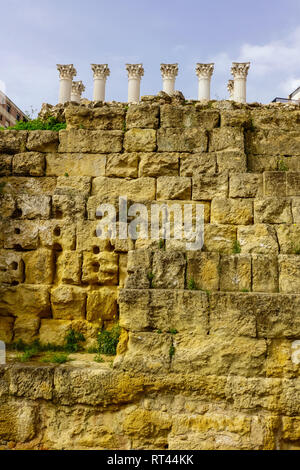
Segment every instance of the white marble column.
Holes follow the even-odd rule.
[[[178,74],[178,65],[177,63],[175,64],[161,64],[160,70],[161,70],[162,77],[163,81],[163,91],[169,94],[172,94],[175,90],[175,83],[176,77]]]
[[[72,85],[71,100],[72,101],[79,103],[80,103],[82,93],[85,91],[85,87],[82,82],[83,81],[73,81]]]
[[[229,99],[232,100],[234,99],[234,80],[230,80],[232,79],[228,80],[227,89],[229,93]]]
[[[246,101],[246,83],[249,67],[250,69],[250,62],[243,63],[239,63],[233,62],[231,70],[231,72],[234,78],[234,90],[233,94],[234,98],[233,98],[235,102],[245,103]]]
[[[108,64],[91,64],[92,70],[93,71],[94,85],[93,100],[96,101],[100,101],[104,102],[105,100],[105,94],[106,82],[107,78],[110,74],[110,69],[108,68]]]
[[[196,73],[198,77],[198,99],[199,101],[204,100],[210,100],[210,91],[211,79],[214,69],[214,63],[207,64],[197,63],[196,66]]]
[[[77,74],[77,72],[73,65],[73,64],[66,65],[62,65],[58,64],[57,68],[60,74],[60,78],[59,99],[59,103],[64,103],[71,100],[72,85],[72,81],[73,79]]]
[[[128,103],[135,103],[139,102],[140,98],[140,86],[141,78],[144,74],[144,69],[142,64],[126,64],[126,69],[128,73]]]

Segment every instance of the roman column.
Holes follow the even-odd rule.
[[[234,78],[234,89],[233,96],[234,101],[242,103],[246,103],[246,83],[249,67],[250,69],[250,62],[243,63],[239,63],[233,62],[231,70],[231,72]]]
[[[82,82],[83,81],[73,81],[72,85],[71,100],[72,101],[79,103],[80,103],[82,92],[86,91],[85,90],[85,87]]]
[[[72,85],[72,81],[73,79],[77,74],[77,72],[73,65],[73,64],[66,65],[62,65],[58,64],[57,68],[60,74],[60,78],[59,99],[59,103],[64,103],[71,100]]]
[[[144,69],[142,64],[126,64],[126,69],[128,73],[128,103],[135,103],[139,102],[140,98],[140,86],[141,78],[144,74]]]
[[[163,91],[169,94],[172,94],[175,90],[175,83],[176,77],[178,74],[178,65],[177,63],[175,64],[161,64],[160,70],[161,70],[162,77],[163,81]]]
[[[207,64],[197,63],[196,66],[196,73],[198,77],[198,99],[199,101],[204,100],[210,100],[210,91],[211,79],[214,69],[214,65],[213,63]]]
[[[105,94],[106,82],[107,78],[110,74],[110,69],[108,68],[108,64],[91,64],[92,70],[93,71],[94,85],[93,100],[96,101],[100,101],[104,102],[105,100]]]
[[[230,98],[228,99],[233,100],[234,98],[234,80],[228,80],[227,89],[229,93]]]

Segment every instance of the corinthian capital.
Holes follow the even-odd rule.
[[[77,95],[81,96],[81,94],[85,91],[85,87],[82,81],[74,81],[72,84],[72,93],[76,94]]]
[[[142,64],[126,64],[126,69],[128,73],[128,78],[141,78],[144,74],[144,69]]]
[[[196,66],[196,75],[200,78],[211,78],[212,75],[214,70],[214,63],[205,64],[201,63],[197,63]]]
[[[110,74],[110,70],[108,66],[108,64],[91,64],[91,67],[94,74],[94,79],[97,78],[106,79]]]
[[[177,63],[175,64],[161,64],[160,70],[161,70],[162,77],[163,79],[167,78],[171,79],[175,78],[178,74],[178,65]]]
[[[250,62],[241,63],[233,62],[232,65],[231,69],[231,73],[234,77],[235,78],[246,78],[250,67]]]
[[[57,70],[59,71],[60,75],[60,79],[70,79],[72,80],[77,74],[77,72],[73,65],[74,64],[63,65],[57,64]]]

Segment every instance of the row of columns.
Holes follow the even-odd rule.
[[[82,92],[86,89],[81,81],[72,81],[77,74],[76,70],[72,64],[68,65],[56,65],[60,74],[60,80],[59,103],[63,103],[70,101],[80,102]],[[242,103],[246,102],[246,84],[248,72],[250,66],[250,62],[242,63],[233,62],[231,69],[231,73],[234,79],[228,81],[227,89],[230,95],[230,99]],[[142,64],[126,64],[126,68],[128,75],[128,103],[140,102],[140,85],[141,79],[144,74],[144,69]],[[197,63],[196,68],[196,74],[198,77],[198,100],[210,100],[211,79],[214,71],[214,63],[205,64],[201,63]],[[105,90],[107,77],[111,74],[107,64],[91,64],[94,80],[94,86],[93,101],[105,101]],[[175,90],[175,83],[178,72],[178,63],[174,64],[161,64],[160,68],[163,82],[163,91],[171,95]]]

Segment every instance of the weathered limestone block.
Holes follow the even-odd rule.
[[[125,151],[130,152],[151,152],[156,150],[156,131],[152,129],[144,129],[134,128],[125,132],[124,147]]]
[[[193,178],[192,199],[195,200],[210,200],[216,197],[227,197],[228,193],[228,173],[224,173],[219,175],[203,175],[197,176]]]
[[[85,215],[85,203],[86,199],[85,196],[79,195],[52,195],[52,218],[57,219],[74,219],[79,220],[84,219]]]
[[[89,292],[87,300],[87,315],[86,317],[88,321],[93,322],[101,323],[105,321],[114,321],[117,317],[117,289],[110,287],[106,287],[90,292]]]
[[[159,125],[159,117],[160,109],[158,104],[149,104],[142,103],[138,104],[132,104],[130,105],[126,115],[126,129],[137,128],[144,128],[157,129]]]
[[[278,158],[279,162],[278,166],[280,167],[277,169],[281,169],[280,166],[281,168],[283,163],[284,165],[284,166],[288,168],[289,171],[294,172],[299,172],[300,170],[300,156],[287,156],[283,158]]]
[[[132,447],[139,449],[151,446],[152,449],[164,449],[168,444],[168,438],[170,430],[172,426],[172,422],[168,413],[157,410],[150,410],[138,409],[125,416],[123,427],[125,435],[131,437],[132,441]]]
[[[254,305],[254,296],[251,294],[225,293],[222,292],[218,293],[212,293],[210,296],[210,333],[213,335],[225,335],[226,337],[237,336],[245,336],[255,338],[256,336],[256,321]]]
[[[217,164],[219,173],[228,171],[231,173],[242,173],[246,172],[247,168],[247,161],[246,157],[245,152],[225,150],[227,151],[222,151],[215,154],[217,158]]]
[[[249,111],[244,109],[238,109],[234,110],[225,110],[221,112],[221,127],[235,127],[248,128],[251,124],[251,115]]]
[[[10,317],[0,316],[0,341],[2,341],[6,343],[8,343],[12,342],[13,336],[13,334],[14,318]]]
[[[185,281],[185,274],[186,262],[184,257],[182,253],[178,252],[171,252],[159,251],[154,254],[153,259],[153,263],[152,272],[153,276],[152,287],[166,289],[184,289]]]
[[[178,176],[179,172],[179,153],[141,153],[140,156],[139,173],[139,177],[148,177],[171,176]]]
[[[85,318],[86,292],[82,288],[73,286],[66,286],[60,285],[60,286],[51,291],[51,298],[52,314],[54,319],[63,320],[72,320],[76,319]]]
[[[57,184],[55,194],[66,194],[71,196],[80,194],[85,197],[89,196],[91,188],[91,177],[87,176],[59,176],[57,179]]]
[[[222,255],[220,261],[220,290],[223,291],[251,291],[251,257],[246,254],[234,254],[232,255]]]
[[[169,368],[170,359],[169,354],[172,342],[171,335],[161,334],[146,332],[141,332],[139,333],[129,333],[128,350],[122,355],[118,355],[114,362],[114,368],[125,370],[130,370],[136,373],[151,373],[166,372]]]
[[[27,344],[31,344],[37,339],[41,321],[40,318],[33,317],[27,316],[21,316],[16,318],[14,325],[14,342],[21,340]]]
[[[101,251],[110,251],[111,247],[109,239],[103,240],[97,236],[96,230],[99,223],[98,220],[89,221],[85,220],[77,223],[76,226],[76,250],[80,252],[85,251],[89,251],[92,253],[97,254]]]
[[[82,257],[81,253],[78,253],[74,251],[65,251],[57,258],[56,265],[56,273],[59,280],[64,284],[70,284],[79,285],[81,282],[81,273]]]
[[[152,258],[150,250],[144,249],[136,249],[128,252],[127,269],[128,274],[127,279],[125,284],[127,289],[148,289],[150,285],[151,265]]]
[[[270,225],[264,224],[256,224],[248,226],[242,226],[238,227],[237,234],[237,239],[240,244],[242,253],[250,253],[273,254],[277,254],[279,249],[277,241],[276,232],[274,227]]]
[[[71,321],[51,319],[45,319],[41,321],[41,326],[39,332],[39,339],[41,344],[45,345],[50,344],[59,346],[63,346],[65,343],[65,339],[71,327],[72,322]]]
[[[98,254],[88,253],[84,253],[83,257],[82,274],[82,282],[87,283],[93,284],[112,285],[118,285],[118,255],[114,253],[106,252],[101,252]]]
[[[127,271],[128,255],[127,253],[120,253],[119,256],[119,286],[120,288],[124,288],[127,281],[128,273]],[[127,250],[129,251],[133,248],[131,248]]]
[[[160,119],[162,128],[189,128],[193,127],[202,128],[210,130],[219,125],[219,113],[217,110],[203,109],[196,105],[187,105],[182,106],[170,104],[166,104],[161,107],[161,117]]]
[[[258,337],[271,338],[298,338],[300,333],[300,316],[295,313],[299,311],[300,303],[300,296],[293,294],[283,295],[285,294],[256,294],[255,310],[257,321],[257,331]]]
[[[300,135],[299,131],[286,131],[278,129],[265,129],[267,130],[247,131],[245,140],[247,153],[255,155],[283,155],[281,156],[290,155],[292,156],[296,155],[300,155]]]
[[[236,239],[236,235],[237,231],[236,226],[228,225],[209,224],[204,226],[204,247],[204,251],[225,253],[232,254],[233,245]]]
[[[283,440],[288,441],[298,441],[300,440],[300,418],[298,417],[283,417],[282,420],[282,436]],[[296,446],[295,449],[298,450],[298,447],[296,442],[295,443]]]
[[[41,195],[36,195],[38,196],[22,194],[16,198],[16,207],[17,209],[16,214],[19,219],[34,219],[38,218],[43,219],[50,219],[51,200],[51,196]]]
[[[21,195],[19,194],[38,195],[46,195],[51,196],[55,190],[56,184],[56,178],[50,177],[41,177],[37,178],[33,177],[6,177],[1,179],[5,184],[3,191],[4,194]]]
[[[300,115],[299,111],[276,109],[271,110],[271,109],[255,109],[251,111],[252,122],[254,127],[267,130],[271,129],[278,130],[278,129],[287,131],[294,130],[296,131],[299,130],[300,119]]]
[[[300,248],[300,228],[298,224],[288,225],[284,224],[276,225],[276,230],[281,253],[285,254],[287,253],[291,254],[295,254]]]
[[[196,284],[196,288],[201,290],[214,291],[219,290],[219,253],[199,252],[187,252],[187,271],[186,276],[187,284],[193,280]]]
[[[120,289],[118,301],[119,305],[119,323],[121,327],[128,331],[135,332],[147,331],[150,327],[155,328],[157,323],[160,324],[160,320],[162,317],[165,321],[164,311],[160,313],[158,319],[152,318],[152,313],[150,305],[150,291],[147,286],[146,289],[126,288],[124,289]],[[160,292],[164,294],[168,291],[155,291],[156,292]]]
[[[300,172],[296,172],[290,171],[286,173],[287,179],[287,196],[300,196]]]
[[[105,174],[101,175],[92,175],[95,176],[118,177],[125,178],[129,177],[134,178],[138,178],[138,171],[139,153],[124,153],[122,154],[112,154],[107,156],[106,167]]]
[[[192,372],[202,375],[238,375],[248,377],[256,376],[262,374],[263,366],[267,349],[265,340],[258,340],[253,338],[241,337],[235,337],[227,338],[222,335],[220,336],[214,335],[200,341],[196,334],[189,332],[176,335],[174,339],[175,354],[172,360],[172,371],[179,373],[184,373],[187,369]]]
[[[211,205],[211,223],[226,224],[244,225],[248,225],[253,223],[253,204],[251,200],[243,199],[239,199],[213,198]]]
[[[116,212],[116,216],[120,215],[119,214],[119,196],[108,195],[110,194],[105,195],[103,191],[100,194],[95,196],[91,196],[88,198],[86,206],[87,210],[87,218],[94,221],[98,220],[97,224],[102,218],[102,216],[97,215],[98,210],[102,204],[110,203],[114,207]],[[120,193],[120,195],[124,196],[124,193]],[[128,209],[129,204],[128,202],[127,207]]]
[[[276,171],[278,168],[278,156],[264,155],[253,155],[249,154],[251,155],[247,155],[247,159],[248,167],[249,170],[255,173],[262,173],[265,171]]]
[[[59,133],[59,138],[60,142],[59,149],[59,153],[76,153],[80,152],[85,153],[117,153],[122,150],[123,140],[123,131],[115,130],[111,131],[107,130],[99,130],[95,131],[91,130],[75,129],[71,129],[69,130],[61,130]]]
[[[242,129],[237,128],[225,127],[220,128],[212,130],[210,135],[209,152],[215,152],[227,150],[244,152],[244,134]]]
[[[14,365],[11,369],[10,374],[10,394],[18,397],[27,398],[34,400],[41,399],[50,400],[52,399],[53,383],[53,367],[49,366],[37,367],[33,368],[29,366]]]
[[[199,176],[203,173],[207,175],[214,174],[216,173],[216,154],[202,153],[204,154],[180,154],[180,177],[195,177]]]
[[[229,197],[234,198],[258,198],[262,197],[263,191],[263,179],[261,174],[247,173],[239,173],[230,175],[229,184]]]
[[[291,200],[287,198],[281,198],[266,198],[259,200],[254,200],[254,223],[257,224],[264,223],[278,224],[282,223],[289,224],[293,223],[291,205]]]
[[[24,266],[22,260],[22,254],[12,251],[4,250],[0,250],[0,283],[15,284],[22,283],[24,276]]]
[[[176,199],[181,200],[191,200],[191,178],[186,177],[172,176],[162,176],[157,179],[157,199],[160,200]]]
[[[113,178],[108,178],[98,177],[93,180],[92,187],[92,195],[96,195],[100,197],[113,197],[126,196],[133,201],[138,202],[155,199],[155,178],[141,178],[133,180],[129,180]]]
[[[34,438],[37,432],[36,427],[38,408],[37,404],[24,400],[21,401],[13,399],[6,402],[5,401],[1,404],[0,411],[0,431],[1,439],[10,442],[26,443]],[[2,132],[8,132],[7,130]]]
[[[157,132],[157,143],[159,152],[189,152],[198,153],[207,152],[208,140],[206,131],[198,128],[187,128],[183,129],[179,128],[160,128]]]
[[[35,251],[26,253],[23,254],[23,260],[25,264],[25,280],[26,284],[51,284],[53,280],[54,270],[54,263],[53,252],[47,249],[40,249]]]
[[[295,343],[288,339],[284,338],[280,338],[278,339],[273,339],[268,341],[268,352],[265,364],[265,368],[267,377],[295,378],[299,376],[299,364],[295,364],[292,359],[293,359],[293,352],[291,355],[291,351],[293,351],[293,344]]]
[[[12,166],[12,156],[7,154],[0,154],[0,176],[6,176],[11,174]]]
[[[10,315],[18,317],[25,315],[36,316],[42,318],[48,318],[51,314],[50,309],[49,294],[48,287],[39,285],[21,285],[14,287],[0,286],[0,315]]]
[[[263,179],[264,177],[264,196],[282,197],[286,197],[287,193],[287,179],[286,172],[270,171],[266,171],[268,172],[264,172]]]
[[[300,224],[300,197],[295,197],[297,198],[292,198],[292,206],[293,222],[299,224]]]
[[[38,152],[57,152],[59,141],[59,136],[58,132],[47,130],[39,131],[40,130],[28,131],[28,138],[26,146],[29,151]]]
[[[35,221],[18,221],[10,220],[4,227],[4,248],[9,249],[15,249],[20,247],[26,250],[36,249],[38,245],[39,235],[39,223]]]
[[[78,154],[74,153],[70,154],[46,153],[46,176],[63,176],[66,174],[73,176],[105,176],[106,155],[96,154]]]
[[[92,109],[90,109],[85,106],[75,106],[69,104],[65,111],[65,115],[68,129],[92,129],[115,130],[122,130],[124,124],[125,114],[125,109],[120,106],[106,106],[106,105]]]
[[[5,130],[7,131],[1,131],[0,138],[0,153],[4,153],[13,154],[23,152],[26,150],[26,145],[28,133],[27,131]]]
[[[45,171],[45,158],[43,154],[35,152],[27,152],[23,153],[17,154],[13,156],[12,165],[12,170],[13,174],[18,175],[27,176],[43,176]]]
[[[16,203],[15,199],[12,195],[8,194],[1,194],[0,197],[0,219],[4,219],[12,217],[15,215]]]
[[[51,220],[38,224],[39,230],[39,237],[41,245],[44,247],[53,249],[57,251],[66,250],[74,250],[76,241],[75,226],[71,224],[66,221],[54,220],[56,221]]]
[[[295,256],[287,255],[279,255],[278,259],[279,267],[279,286],[280,292],[285,293],[293,293],[300,294],[300,255]]]
[[[254,292],[267,292],[274,293],[278,292],[278,261],[277,256],[270,254],[252,254],[252,287]]]

